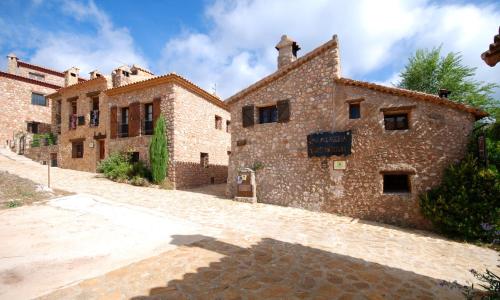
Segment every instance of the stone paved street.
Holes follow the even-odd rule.
[[[152,210],[167,220],[182,220],[197,225],[187,235],[183,232],[169,234],[171,247],[162,253],[151,254],[131,264],[83,277],[88,279],[64,286],[42,297],[46,299],[130,299],[217,299],[308,299],[363,298],[454,299],[461,298],[460,292],[439,286],[440,280],[455,281],[464,284],[472,279],[468,269],[484,270],[488,268],[498,273],[498,255],[495,251],[467,244],[450,241],[429,233],[409,230],[334,215],[291,208],[259,204],[255,205],[233,202],[222,197],[223,185],[187,191],[169,191],[118,184],[85,172],[52,168],[52,184],[55,188],[98,196],[111,203]],[[0,169],[41,183],[45,183],[47,167],[0,150]],[[154,228],[159,234],[166,229]]]

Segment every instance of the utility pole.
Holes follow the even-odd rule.
[[[50,188],[50,184],[51,186],[50,181],[50,158],[47,162],[47,176],[48,184],[48,188]]]

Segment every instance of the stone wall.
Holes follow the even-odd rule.
[[[40,70],[33,70],[32,68],[23,66],[22,65],[17,67],[19,68],[17,69],[15,74],[23,77],[30,78],[30,73],[39,74],[39,75],[43,75],[44,77],[43,81],[52,84],[60,86],[64,86],[64,76],[61,72],[61,74],[55,75],[56,72],[50,73],[44,72]]]
[[[41,163],[46,162],[50,163],[51,158],[51,154],[53,154],[57,155],[57,165],[59,166],[61,161],[59,156],[58,153],[58,145],[53,145],[49,146],[44,146],[27,148],[25,151],[24,156],[25,156],[33,160]]]
[[[4,104],[0,110],[0,147],[4,147],[8,144],[12,144],[14,136],[17,132],[25,132],[27,129],[27,121],[34,121],[49,124],[51,120],[51,112],[49,100],[47,106],[31,105],[32,92],[46,95],[55,91],[55,90],[47,87],[0,76],[0,96]]]
[[[420,214],[418,195],[439,183],[444,168],[464,155],[468,138],[475,120],[473,115],[447,106],[371,90],[365,87],[346,86],[335,81],[335,70],[338,66],[336,49],[332,48],[282,76],[250,92],[231,105],[232,133],[232,152],[229,170],[228,185],[228,195],[234,198],[236,190],[236,177],[238,169],[251,166],[259,161],[264,167],[256,172],[257,196],[259,202],[275,204],[341,214],[364,219],[428,229],[429,224]],[[352,130],[352,154],[346,157],[336,156],[327,158],[307,157],[307,135],[319,132],[345,131]],[[290,99],[291,114],[289,122],[258,124],[258,107],[273,105],[284,99]],[[383,176],[380,172],[404,172],[410,174],[411,193],[383,194]],[[385,131],[382,110],[396,107],[403,108],[409,112],[409,130]],[[255,105],[254,126],[242,128],[242,106]],[[350,101],[360,102],[361,119],[349,119],[348,111]],[[346,161],[346,170],[334,170],[333,163],[338,160]],[[237,146],[238,141],[247,141],[245,146]]]
[[[109,109],[106,95],[99,92],[107,89],[109,81],[104,77],[99,78],[79,83],[61,90],[59,94],[52,97],[51,102],[61,101],[61,113],[60,134],[58,138],[61,161],[60,167],[83,171],[95,172],[99,159],[99,142],[93,137],[108,134],[108,119]],[[77,125],[75,129],[70,129],[69,122],[71,111],[71,103],[67,100],[77,97],[77,116],[83,116],[85,121],[83,125]],[[94,92],[98,92],[99,101],[99,126],[96,127],[90,126],[90,112],[92,109],[92,99],[94,95],[86,95]],[[84,149],[83,154],[83,158],[72,158],[72,141],[83,140]],[[53,124],[56,124],[55,107],[52,113]],[[105,151],[107,154],[107,143],[105,143]],[[53,126],[53,130],[56,130],[57,126]]]
[[[231,135],[227,131],[227,121],[230,121],[230,113],[226,110],[209,102],[197,95],[178,85],[175,85],[174,131],[175,151],[174,157],[175,163],[175,179],[177,187],[190,187],[210,183],[212,177],[215,177],[215,183],[219,183],[226,182],[229,156]],[[201,153],[208,153],[208,158],[209,168],[203,168],[200,163],[200,159]],[[221,117],[221,129],[215,129],[215,116]]]

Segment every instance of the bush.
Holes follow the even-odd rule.
[[[139,161],[132,164],[132,167],[130,176],[135,177],[137,176],[142,178],[144,179],[148,179],[148,181],[151,177],[151,172],[148,167],[147,167],[143,161]]]
[[[113,180],[122,181],[127,180],[132,170],[132,165],[130,162],[129,154],[116,152],[111,154],[105,159],[101,161],[98,167],[98,171],[103,173],[105,177]]]
[[[174,186],[172,182],[167,178],[165,178],[159,185],[160,188],[162,189],[169,190],[173,190]]]
[[[144,178],[137,175],[134,175],[130,180],[130,184],[134,185],[135,186],[148,186],[149,184],[149,182]]]
[[[48,133],[44,134],[35,134],[33,135],[33,139],[31,145],[31,147],[39,147],[42,145],[55,145],[57,142],[57,137],[52,133]]]
[[[479,166],[477,160],[472,155],[468,155],[463,161],[446,169],[444,173],[441,185],[420,196],[420,203],[422,212],[434,225],[439,231],[452,237],[457,237],[469,240],[475,240],[492,243],[496,233],[500,228],[500,181],[498,172],[494,169],[484,169]],[[487,231],[485,227],[490,227]]]

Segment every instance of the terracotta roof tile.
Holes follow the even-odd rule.
[[[472,114],[478,119],[488,116],[489,114],[477,108],[440,97],[436,95],[429,94],[421,92],[404,89],[393,87],[389,87],[373,83],[361,81],[345,78],[340,78],[335,80],[335,82],[352,86],[362,87],[377,91],[395,95],[409,97],[414,99],[426,101],[434,103],[439,105],[443,105],[467,112]]]
[[[79,82],[75,84],[65,87],[61,87],[54,93],[46,96],[50,98],[51,98],[59,96],[61,92],[62,92],[78,87],[84,86],[89,84],[94,83],[99,80],[105,79],[106,81],[106,77],[102,76],[96,78]]]
[[[169,82],[174,82],[195,93],[210,102],[226,110],[229,110],[225,102],[218,97],[208,92],[192,82],[185,78],[174,73],[169,73],[167,74],[150,78],[144,80],[131,83],[118,87],[111,88],[104,91],[108,96],[112,96],[132,91],[146,88]]]

